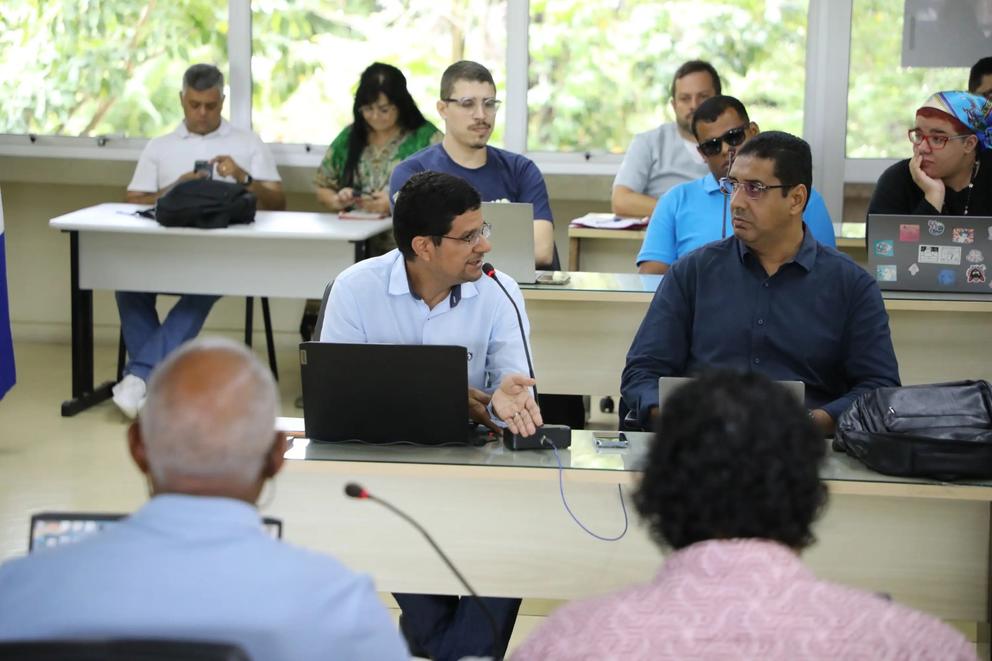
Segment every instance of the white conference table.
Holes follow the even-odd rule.
[[[646,229],[636,228],[618,230],[612,229],[591,228],[577,225],[570,225],[568,229],[569,247],[569,268],[573,271],[583,270],[594,272],[637,272],[635,260],[646,234]],[[859,263],[866,263],[865,223],[845,223],[834,223],[834,227],[838,250],[848,254]]]
[[[344,484],[354,481],[413,516],[430,532],[480,594],[569,600],[593,595],[651,579],[663,557],[637,519],[630,500],[650,436],[632,433],[629,450],[596,450],[591,432],[575,431],[571,449],[560,451],[565,492],[572,509],[585,525],[601,536],[616,536],[624,528],[617,487],[621,486],[631,525],[625,537],[617,542],[598,541],[581,530],[564,510],[559,493],[557,462],[550,450],[512,452],[495,442],[481,448],[459,447],[436,448],[315,443],[295,438],[274,501],[266,513],[283,519],[288,540],[334,555],[352,568],[370,573],[381,591],[459,594],[465,592],[413,527],[373,502],[352,500],[343,495]],[[830,490],[830,504],[814,530],[819,540],[803,556],[819,577],[890,595],[897,601],[949,620],[988,622],[991,481],[956,484],[885,476],[870,471],[850,457],[830,451],[821,472]],[[301,419],[281,419],[283,429],[302,429]]]
[[[71,399],[62,405],[62,415],[72,415],[109,397],[110,381],[94,389],[93,370],[92,289],[177,293],[300,298],[321,298],[326,284],[347,267],[366,256],[366,240],[392,227],[390,219],[364,221],[339,219],[335,213],[257,211],[255,223],[218,229],[168,228],[134,213],[148,205],[102,204],[50,219],[50,227],[70,234],[73,374]]]

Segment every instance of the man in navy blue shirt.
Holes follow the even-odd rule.
[[[537,268],[558,269],[554,245],[553,221],[545,182],[537,166],[529,159],[519,154],[488,146],[500,102],[496,97],[496,87],[490,71],[479,63],[463,60],[450,65],[442,75],[438,111],[445,123],[445,135],[442,142],[420,151],[396,166],[390,178],[390,201],[394,203],[396,194],[414,173],[431,170],[454,175],[466,180],[476,188],[484,202],[532,203],[534,213],[535,264]]]
[[[645,427],[658,410],[658,377],[688,375],[712,367],[760,372],[777,380],[800,380],[806,384],[806,401],[812,418],[825,433],[832,432],[837,418],[859,394],[881,386],[899,386],[898,369],[882,297],[874,279],[847,256],[817,242],[801,219],[811,190],[811,156],[808,144],[795,136],[776,131],[759,134],[742,146],[722,187],[728,191],[733,236],[708,245],[676,261],[665,276],[630,347],[620,386],[623,400]]]

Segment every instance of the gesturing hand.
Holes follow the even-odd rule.
[[[532,436],[543,422],[539,408],[531,393],[530,387],[536,384],[535,380],[521,374],[512,374],[505,377],[499,387],[492,395],[492,407],[494,411],[507,425],[512,432],[524,436]]]
[[[469,387],[468,392],[469,414],[472,421],[483,425],[495,432],[499,432],[499,427],[493,422],[487,409],[491,397],[483,391]]]

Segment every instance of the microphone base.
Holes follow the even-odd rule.
[[[513,451],[522,450],[545,450],[553,448],[565,449],[571,446],[571,430],[567,425],[546,424],[538,428],[537,432],[531,436],[523,436],[513,433],[508,429],[503,429],[503,443],[506,448]]]

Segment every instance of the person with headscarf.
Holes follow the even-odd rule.
[[[890,214],[976,216],[991,216],[992,210],[992,100],[962,91],[945,91],[932,95],[916,113],[915,124],[907,133],[913,148],[913,156],[889,167],[879,178],[868,209],[868,214]]]

